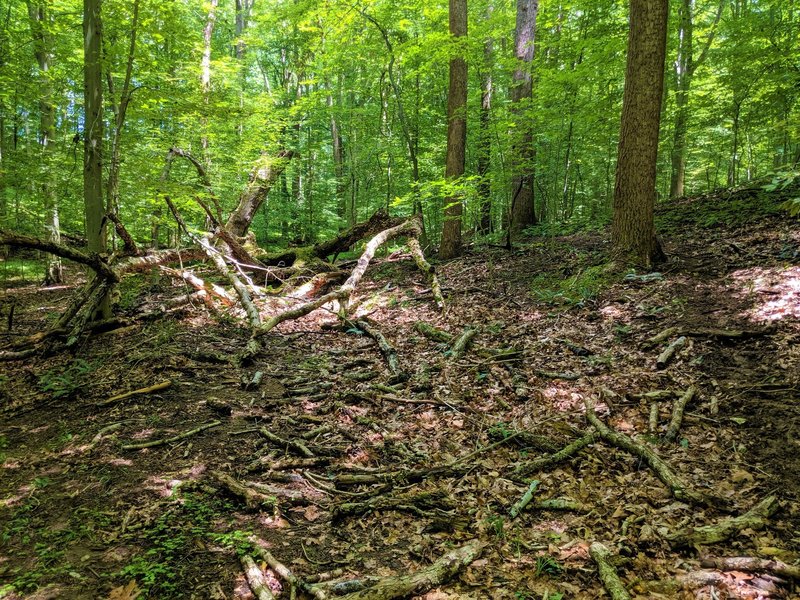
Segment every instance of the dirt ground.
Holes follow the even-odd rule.
[[[798,598],[797,581],[756,572],[717,571],[713,584],[660,591],[649,583],[710,570],[700,565],[710,557],[753,556],[797,564],[800,548],[800,231],[797,220],[762,208],[765,199],[746,196],[697,198],[660,210],[659,223],[670,261],[657,275],[612,276],[603,269],[608,247],[604,233],[533,239],[512,252],[484,247],[438,268],[449,304],[444,315],[437,313],[425,281],[405,255],[377,259],[358,291],[358,315],[367,315],[395,347],[408,380],[394,381],[374,341],[354,327],[338,327],[335,315],[325,309],[278,327],[255,362],[238,370],[223,360],[243,348],[249,335],[235,315],[195,306],[86,339],[75,352],[0,364],[0,599],[158,598],[251,599],[239,558],[261,544],[299,576],[341,579],[407,574],[474,538],[487,544],[480,558],[426,598],[599,598],[605,593],[587,548],[598,540],[618,556],[617,569],[632,595],[642,598]],[[518,465],[562,448],[588,431],[584,400],[593,401],[601,421],[657,452],[692,489],[725,501],[728,510],[698,506],[675,497],[640,457],[598,440],[565,461],[519,476]],[[17,302],[11,331],[0,334],[6,342],[44,329],[73,291],[29,286],[4,290],[5,307]],[[746,527],[721,543],[677,544],[671,536],[744,513],[773,494],[779,510],[760,526]],[[169,280],[147,275],[124,280],[118,301],[121,312],[134,320],[186,291]],[[479,328],[471,348],[461,356],[417,330],[419,320],[458,336],[467,327]],[[249,507],[219,483],[218,473],[258,485],[275,503]],[[676,398],[693,385],[697,388],[674,443],[663,440]],[[514,519],[508,513],[534,479],[540,481],[532,503]],[[683,334],[687,342],[663,369],[656,366],[658,354]],[[125,446],[177,436],[204,425],[210,427],[169,443],[141,449]],[[650,429],[653,400],[643,394],[659,389],[675,393],[657,401],[656,430]],[[552,510],[536,503],[554,498],[569,499],[572,510]],[[455,463],[459,469],[419,476],[420,470]],[[161,383],[161,389],[118,399],[113,396]],[[351,475],[373,475],[376,483],[353,484]],[[742,330],[742,337],[714,335],[711,329]],[[652,345],[647,340],[673,326],[676,331]],[[405,501],[391,505],[380,502],[400,496]]]

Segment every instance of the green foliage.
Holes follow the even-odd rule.
[[[564,278],[556,274],[549,273],[536,276],[531,282],[532,294],[539,300],[548,304],[558,306],[582,306],[588,301],[595,298],[601,291],[615,281],[616,276],[608,272],[604,265],[586,267],[574,276]]]
[[[230,514],[232,507],[224,501],[207,499],[188,493],[181,497],[180,502],[164,512],[150,525],[136,534],[136,542],[146,546],[144,551],[131,559],[129,563],[111,576],[121,581],[127,581],[135,577],[146,596],[166,599],[183,597],[184,587],[182,580],[188,557],[194,553],[199,542],[210,542],[234,551],[239,555],[251,552],[252,544],[249,540],[250,533],[239,530],[220,532],[215,530],[222,525],[231,522]]]
[[[0,284],[4,287],[10,287],[32,283],[41,283],[44,279],[46,266],[43,261],[34,260],[10,257],[6,259],[0,258]]]
[[[563,572],[563,568],[556,559],[548,555],[537,556],[535,567],[535,576],[539,577],[543,575],[547,575],[555,577],[559,576]]]
[[[69,365],[63,368],[59,367],[55,367],[44,372],[39,378],[39,386],[42,391],[51,394],[53,398],[60,398],[71,397],[88,383],[87,376],[96,368],[95,364],[82,359],[76,358]]]

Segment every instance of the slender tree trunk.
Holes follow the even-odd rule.
[[[88,251],[103,254],[106,250],[106,235],[103,184],[103,164],[102,160],[103,128],[102,73],[102,59],[101,55],[102,39],[101,0],[84,0],[83,26],[84,40],[84,92],[85,122],[84,141],[84,199],[87,245]],[[95,318],[104,319],[111,316],[109,299],[107,295],[98,307]]]
[[[201,145],[203,152],[203,159],[208,172],[211,165],[211,159],[209,147],[209,117],[211,82],[211,55],[212,37],[215,23],[218,0],[209,0],[209,10],[203,32],[203,52],[201,62],[201,84],[204,108],[201,126],[202,128]]]
[[[531,69],[534,56],[535,29],[538,10],[538,0],[517,0],[515,39],[515,56],[517,63],[514,73],[510,92],[512,117],[516,124],[516,137],[512,150],[512,170],[510,221],[511,232],[517,232],[536,223],[536,217],[534,203],[534,169],[535,151],[529,117],[526,113],[532,98],[532,78]]]
[[[115,96],[113,79],[110,68],[107,72],[109,95],[114,115],[114,127],[111,142],[111,158],[108,175],[107,186],[107,211],[117,215],[119,211],[119,181],[121,162],[121,137],[125,121],[127,109],[130,102],[132,93],[131,84],[138,26],[139,0],[134,0],[132,10],[132,17],[129,49],[126,64],[125,78],[118,102],[115,101]]]
[[[624,262],[632,262],[649,266],[663,258],[663,253],[655,235],[654,220],[654,209],[656,190],[656,167],[666,47],[666,32],[668,13],[668,0],[630,0],[630,25],[625,83],[616,175],[612,227],[612,244],[616,256]]]
[[[52,85],[50,78],[51,51],[48,30],[50,23],[46,2],[28,0],[27,5],[34,45],[34,53],[39,67],[40,85],[40,98],[39,102],[40,118],[39,140],[42,150],[40,161],[42,166],[39,184],[44,201],[46,238],[51,242],[60,243],[60,226],[56,187],[52,178],[55,171],[53,162],[55,146],[55,111]],[[64,279],[61,258],[49,253],[47,260],[44,284],[49,285],[62,283]]]
[[[329,91],[328,98],[328,105],[330,112],[330,128],[332,147],[332,153],[334,168],[337,215],[341,220],[346,221],[349,227],[355,224],[347,222],[347,210],[346,187],[343,140],[334,111],[334,101],[333,94]]]
[[[489,234],[492,229],[491,211],[492,207],[490,171],[491,163],[491,108],[493,89],[492,68],[493,64],[494,44],[492,38],[487,38],[484,43],[484,58],[481,76],[481,103],[479,115],[479,129],[477,153],[477,170],[478,178],[477,191],[480,204],[477,231],[482,234]],[[493,8],[491,2],[487,9],[487,19],[491,16]]]
[[[460,177],[464,175],[465,161],[466,132],[467,72],[467,66],[463,48],[459,48],[458,55],[451,58],[449,70],[448,119],[448,131],[445,176],[449,183],[457,185]],[[461,252],[461,235],[463,206],[462,201],[462,193],[457,193],[444,198],[444,222],[439,257],[443,259],[448,259],[458,256]],[[457,39],[467,37],[467,0],[449,0],[449,27],[451,35]]]

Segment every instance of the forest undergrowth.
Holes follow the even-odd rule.
[[[250,332],[226,312],[210,313],[204,305],[181,306],[155,320],[135,318],[187,292],[171,279],[147,274],[128,277],[121,283],[117,306],[132,324],[90,337],[73,351],[2,364],[0,386],[0,598],[218,598],[253,598],[245,573],[250,556],[263,568],[272,556],[305,582],[298,593],[353,594],[379,577],[414,573],[470,542],[478,550],[456,576],[420,597],[545,599],[602,597],[605,592],[593,555],[601,542],[630,596],[644,598],[797,598],[800,544],[800,226],[761,191],[747,190],[678,201],[661,207],[656,217],[670,261],[657,273],[609,273],[606,235],[597,233],[527,239],[513,251],[482,247],[437,267],[448,305],[443,314],[436,310],[425,277],[397,253],[377,258],[356,293],[347,325],[325,310],[282,324],[266,335],[263,352],[241,369],[223,360],[244,348]],[[73,289],[27,285],[3,290],[3,339],[37,333],[65,305]],[[395,350],[403,376],[390,372],[376,342],[355,322],[363,316],[378,327]],[[280,598],[290,598],[289,581],[266,568],[266,585]],[[762,562],[732,563],[730,557],[748,557]]]

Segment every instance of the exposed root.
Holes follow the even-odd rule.
[[[731,539],[744,529],[761,529],[767,525],[771,516],[778,510],[779,504],[776,496],[768,496],[744,514],[739,516],[727,518],[715,524],[698,527],[690,527],[666,536],[667,541],[676,546],[694,546],[707,545],[721,542]]]
[[[605,588],[612,600],[630,600],[630,596],[618,575],[616,569],[612,564],[613,556],[606,546],[598,542],[593,542],[590,547],[588,552],[597,565],[600,578]]]

